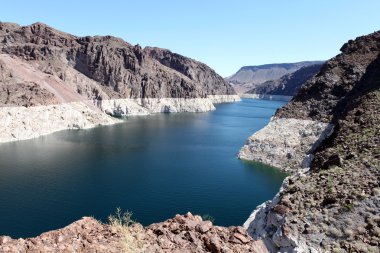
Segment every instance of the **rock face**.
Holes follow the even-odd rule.
[[[67,104],[80,102],[86,107],[84,111],[92,110],[94,114],[106,113],[113,116],[120,116],[144,114],[163,112],[180,112],[184,111],[199,112],[214,110],[213,102],[232,102],[239,99],[232,87],[210,68],[204,64],[160,48],[147,47],[143,49],[138,45],[133,46],[121,39],[109,36],[79,37],[56,30],[42,23],[37,23],[24,27],[10,23],[0,23],[0,102],[0,106],[5,108],[16,107],[27,107],[23,113],[27,123],[36,119],[34,113],[39,110],[29,109],[38,106],[48,106],[54,104]],[[93,125],[106,124],[117,121],[105,115],[98,115],[99,121],[93,121]],[[26,129],[37,128],[42,124],[34,122]],[[37,129],[36,133],[52,132],[52,129]],[[62,124],[54,122],[53,126],[57,125],[56,131],[62,130]],[[78,113],[74,107],[67,106],[73,115]],[[16,132],[11,129],[3,128],[0,132]],[[30,136],[24,133],[16,133],[17,136]],[[67,128],[71,128],[71,123],[67,122]],[[45,120],[54,121],[56,118],[49,118]],[[16,125],[15,121],[7,125]],[[12,138],[1,140],[6,141],[13,140]]]
[[[323,65],[320,72],[303,86],[294,98],[292,102],[278,111],[277,116],[282,117],[291,118],[310,119],[329,122],[333,116],[341,115],[352,100],[364,94],[371,89],[377,89],[378,85],[378,80],[374,70],[377,60],[380,48],[379,41],[380,33],[376,32],[367,36],[360,37],[355,40],[351,40],[343,45],[341,49],[342,53],[331,59]]]
[[[121,117],[131,115],[147,115],[155,113],[192,112],[205,112],[215,110],[214,104],[221,103],[226,103],[239,101],[240,97],[236,95],[210,95],[205,98],[150,98],[128,99],[114,99],[97,101],[97,105],[103,111],[110,115]]]
[[[277,111],[274,121],[279,120],[289,121],[295,119],[300,123],[298,128],[303,128],[301,122],[308,121],[333,127],[333,132],[319,143],[314,144],[312,151],[306,152],[302,149],[294,150],[302,156],[309,155],[302,165],[296,164],[292,165],[293,175],[286,179],[279,193],[274,199],[258,207],[244,225],[254,239],[267,238],[282,252],[379,252],[380,244],[380,220],[378,215],[380,211],[380,156],[379,147],[380,119],[379,115],[380,97],[380,31],[347,42],[341,49],[342,53],[332,59],[322,66],[321,71],[307,82],[287,105]],[[273,121],[261,131],[258,137],[252,136],[250,142],[256,143],[250,150],[253,160],[263,152],[262,145],[267,145],[262,140],[275,139],[275,145],[280,145],[280,150],[287,150],[282,144],[298,136],[300,132],[312,130],[308,127],[294,131],[289,128],[290,135],[273,131]],[[277,152],[273,159],[283,159],[281,153]],[[313,131],[313,135],[319,131]]]
[[[292,73],[285,75],[278,79],[274,80],[270,80],[256,86],[252,89],[246,92],[248,94],[272,95],[289,96],[294,96],[303,84],[316,74],[318,73],[322,65],[323,64],[314,64],[316,65],[307,66],[303,67],[296,71]]]
[[[331,124],[308,120],[301,120],[290,118],[273,118],[267,126],[254,134],[248,139],[247,144],[243,146],[239,152],[238,157],[245,160],[253,160],[276,167],[281,168],[285,171],[289,172],[293,172],[295,168],[304,167],[310,167],[310,163],[308,161],[321,141],[331,134],[333,127]]]
[[[233,75],[225,79],[232,84],[239,94],[244,93],[253,88],[257,85],[264,83],[271,80],[276,80],[280,78],[285,75],[295,72],[303,67],[318,64],[322,64],[322,61],[303,61],[305,62],[290,63],[270,64],[254,66],[247,66],[243,67],[237,72]]]
[[[7,236],[0,236],[0,252],[8,253],[25,252],[113,252],[111,253],[123,252],[122,245],[119,243],[121,236],[118,231],[107,225],[100,223],[94,219],[89,217],[83,217],[81,220],[77,221],[62,229],[57,230],[44,233],[37,237],[24,239],[13,239]]]
[[[33,64],[37,69],[47,74],[59,77],[61,80],[70,82],[76,89],[75,91],[85,96],[89,99],[130,98],[204,98],[208,95],[235,95],[234,91],[223,79],[207,66],[201,63],[163,49],[149,47],[142,49],[139,45],[133,46],[121,39],[109,36],[102,37],[98,36],[92,37],[78,37],[58,31],[46,25],[39,23],[23,27],[7,23],[0,23],[0,29],[1,51],[6,54],[14,56],[24,60],[29,64]],[[71,83],[73,77],[72,69],[96,82],[97,86],[86,90],[83,84]]]
[[[0,127],[3,131],[0,132],[0,143],[4,142],[29,139],[52,133],[58,131],[68,129],[85,129],[94,127],[98,125],[107,125],[121,122],[120,120],[112,118],[103,113],[100,113],[94,110],[90,106],[83,102],[70,102],[72,103],[56,104],[43,106],[23,107],[0,107]]]
[[[175,218],[159,223],[153,224],[147,227],[143,227],[139,224],[133,224],[127,227],[102,224],[93,218],[85,217],[62,229],[57,230],[44,233],[37,237],[24,239],[13,239],[6,236],[0,237],[0,252],[106,252],[139,252],[144,253],[157,252],[187,252],[191,253],[212,252],[222,252],[241,253],[252,252],[263,253],[268,252],[265,245],[262,241],[253,241],[252,239],[242,227],[230,227],[228,228],[215,226],[209,221],[205,221],[199,216],[195,216],[190,213],[183,215],[176,215]]]

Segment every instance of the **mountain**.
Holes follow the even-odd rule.
[[[197,112],[214,110],[213,103],[234,101],[239,99],[232,87],[213,70],[204,64],[164,49],[152,47],[142,48],[138,45],[132,45],[119,38],[108,36],[80,37],[59,31],[42,23],[37,23],[27,26],[21,26],[11,23],[0,23],[0,100],[0,114],[7,118],[7,124],[1,128],[0,141],[25,139],[68,128],[86,128],[101,124],[111,124],[119,121],[106,115],[119,116],[168,112],[192,111]],[[37,115],[46,114],[46,120],[40,122]]]
[[[259,84],[252,89],[246,92],[246,94],[274,95],[289,96],[294,96],[303,84],[309,79],[319,72],[320,68],[321,68],[322,64],[316,64],[312,65],[300,68],[300,69],[292,73],[284,75],[279,79],[267,81],[261,84]]]
[[[239,93],[243,93],[253,88],[255,85],[263,83],[270,80],[274,80],[278,79],[287,74],[293,73],[303,67],[323,63],[322,61],[302,61],[304,62],[289,63],[269,64],[253,66],[245,66],[238,70],[236,73],[229,77],[225,78],[228,82],[232,84]]]
[[[245,225],[254,238],[266,238],[283,252],[378,252],[380,247],[380,225],[379,221],[380,203],[380,112],[380,31],[348,41],[342,46],[341,53],[324,64],[319,73],[304,84],[292,100],[277,112],[275,116],[267,126],[252,136],[240,152],[239,156],[243,159],[254,160],[273,165],[292,173],[285,181],[279,193],[274,199],[255,210]]]

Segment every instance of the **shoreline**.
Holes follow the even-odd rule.
[[[317,121],[296,119],[292,118],[282,118],[272,117],[269,123],[264,127],[249,137],[246,143],[240,150],[238,154],[239,159],[250,161],[257,161],[266,165],[269,165],[289,174],[284,180],[277,194],[271,199],[266,201],[255,208],[244,223],[243,226],[254,240],[265,240],[272,247],[277,248],[282,252],[305,252],[312,249],[319,253],[317,248],[312,248],[302,236],[298,234],[283,234],[281,225],[284,221],[284,214],[280,214],[276,212],[279,205],[281,195],[291,182],[298,181],[307,176],[310,169],[311,162],[314,158],[312,154],[322,141],[330,136],[334,129],[333,125]]]
[[[19,141],[31,139],[46,135],[63,130],[78,129],[88,129],[105,125],[111,125],[123,122],[120,118],[128,116],[132,116],[147,115],[159,113],[198,112],[205,112],[215,110],[214,104],[221,103],[230,103],[240,101],[240,97],[236,95],[212,95],[205,98],[155,98],[133,99],[91,100],[39,106],[25,107],[16,106],[4,107],[0,107],[0,117],[2,120],[0,123],[0,144],[15,141]]]
[[[242,94],[238,95],[242,98],[255,99],[261,99],[277,101],[283,101],[287,102],[291,100],[294,97],[292,96],[275,95],[265,94]]]
[[[276,203],[275,200],[288,180],[291,176],[285,178],[279,191],[272,200],[269,200],[262,204],[256,207],[247,220],[244,224],[240,224],[247,230],[251,237],[250,229],[250,224],[253,220],[259,216],[258,214],[259,212],[263,213],[263,210],[266,211],[270,207],[271,207]],[[108,115],[102,110],[102,115],[107,118],[113,120],[107,125],[123,122],[122,120],[112,117]],[[88,126],[84,124],[82,128],[77,127],[67,128],[70,129],[87,129],[95,127],[100,125],[92,125]],[[270,122],[263,128],[257,132],[252,135],[254,136],[259,132],[266,129],[271,123],[274,119],[272,118]],[[254,241],[262,243],[265,238],[253,237]],[[268,251],[275,245],[267,245],[268,241],[262,244],[266,246]],[[54,230],[48,231],[41,234],[40,236],[54,232],[60,229],[56,229]],[[51,105],[47,106],[43,106],[40,108],[52,107],[59,108],[60,105]],[[283,170],[277,166],[270,164],[269,165],[279,170]],[[127,114],[133,116],[133,115],[137,116],[142,115],[150,115],[148,114]],[[51,133],[63,130],[68,130],[66,129],[62,129],[60,130],[54,131]],[[166,101],[166,99],[159,100],[162,102]],[[11,240],[9,237],[5,236],[3,237],[9,238],[6,240]],[[151,114],[160,113],[160,112],[149,113]],[[260,162],[267,165],[268,165],[266,162]],[[15,111],[19,107],[14,107]],[[78,104],[76,102],[69,104]],[[180,112],[178,111],[169,111],[172,112]],[[236,95],[232,98],[236,99]],[[250,159],[243,159],[248,161]],[[225,102],[227,97],[224,98]],[[126,102],[123,99],[122,102]],[[150,99],[149,102],[153,102]],[[91,101],[95,103],[97,101]],[[29,241],[29,238],[25,239]],[[116,105],[118,103],[113,103]],[[1,110],[3,108],[0,108],[0,112]],[[240,160],[242,158],[239,156]],[[235,102],[236,100],[232,101]],[[165,113],[166,111],[162,112]],[[121,101],[116,101],[119,102]],[[102,124],[105,125],[107,124]],[[50,133],[45,133],[48,134]],[[38,137],[40,136],[35,136]],[[1,235],[0,238],[1,240]]]

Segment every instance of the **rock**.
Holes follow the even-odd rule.
[[[303,169],[308,168],[310,168],[311,163],[314,157],[312,154],[307,154],[309,155],[306,155],[302,162],[301,166]]]
[[[241,243],[245,244],[251,241],[250,239],[240,233],[234,233],[231,238],[230,241],[234,242],[235,243]]]
[[[0,236],[0,245],[3,244],[4,244],[12,240],[12,238],[8,236]]]
[[[218,253],[221,252],[221,246],[218,238],[214,236],[213,236],[210,238],[206,237],[204,241],[205,244],[207,249],[211,251],[210,252],[214,253]]]
[[[122,249],[119,242],[119,237],[111,236],[109,225],[100,224],[99,222],[92,218],[84,217],[81,220],[77,221],[62,229],[54,231],[47,232],[35,238],[29,238],[25,240],[21,239],[12,239],[9,237],[2,237],[2,244],[0,241],[0,252],[54,252],[58,251],[63,252],[67,251],[98,252],[121,252]],[[99,234],[104,235],[100,238],[97,238]]]
[[[300,166],[306,158],[308,152],[314,151],[316,147],[315,143],[320,143],[331,134],[333,125],[316,121],[296,119],[272,118],[268,125],[248,138],[247,144],[242,147],[239,152],[238,157],[244,160],[255,160],[281,169],[288,172],[294,172],[293,169],[300,170]],[[303,134],[305,131],[309,131],[308,135]]]
[[[282,215],[286,214],[288,212],[288,208],[286,206],[282,205],[276,205],[273,209],[274,212]]]
[[[331,155],[327,160],[322,166],[323,169],[327,169],[332,166],[340,166],[342,165],[342,161],[341,157],[337,154],[333,154],[335,155]]]
[[[209,221],[205,221],[201,223],[196,226],[196,231],[201,233],[203,234],[207,232],[211,229],[212,225],[213,224]]]

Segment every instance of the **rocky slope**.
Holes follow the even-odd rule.
[[[57,112],[69,109],[74,116],[57,123],[57,130],[72,128],[72,122],[81,121],[78,125],[93,126],[85,121],[91,121],[93,125],[114,123],[119,121],[105,115],[122,116],[163,112],[176,112],[187,111],[200,112],[214,109],[213,103],[235,101],[239,99],[231,86],[206,65],[196,61],[171,52],[165,49],[147,47],[143,49],[138,45],[133,46],[121,39],[109,36],[79,37],[56,30],[42,23],[37,23],[24,27],[11,23],[0,23],[0,102],[1,112],[5,114],[11,109],[9,124],[1,124],[1,131],[22,137],[18,138],[1,138],[0,142],[30,136],[11,129],[18,122],[12,122],[13,107],[21,107],[18,117],[25,118],[24,128],[28,131],[43,133],[54,131],[53,127],[47,131],[42,124],[34,120],[40,117],[41,111],[33,107],[55,105]],[[91,111],[96,117],[89,117],[87,111]],[[48,115],[45,120],[55,121]],[[78,103],[82,109],[76,109]],[[78,112],[84,114],[79,117]],[[73,108],[72,103],[77,103]]]
[[[257,85],[264,83],[271,80],[276,80],[280,78],[285,75],[295,72],[303,67],[318,64],[322,64],[322,61],[305,61],[303,62],[291,63],[269,64],[253,66],[245,66],[240,69],[233,75],[225,79],[233,85],[235,90],[240,94],[244,93],[253,88]]]
[[[322,65],[323,64],[316,64],[309,66],[303,67],[296,71],[292,73],[285,75],[278,79],[274,80],[267,81],[254,87],[254,88],[246,92],[246,94],[274,95],[287,96],[294,96],[298,91],[303,84],[316,74],[318,73]]]
[[[207,252],[220,252],[243,253],[250,252],[263,253],[268,252],[265,245],[262,241],[253,241],[252,239],[242,227],[223,227],[213,226],[210,221],[205,221],[199,216],[189,213],[185,215],[178,215],[164,222],[153,224],[147,227],[144,227],[137,223],[124,224],[120,223],[107,224],[103,224],[90,217],[85,217],[79,220],[62,229],[57,230],[44,233],[37,237],[24,239],[13,239],[6,236],[0,237],[0,252],[83,252],[96,252],[113,253],[125,252],[129,253],[182,252],[196,253]]]
[[[274,199],[258,207],[245,224],[254,239],[263,238],[270,239],[280,252],[379,252],[380,244],[380,149],[380,117],[379,113],[380,99],[380,31],[348,41],[341,49],[342,53],[333,58],[323,65],[320,72],[303,86],[290,103],[278,110],[272,122],[258,134],[252,136],[240,153],[255,159],[268,156],[272,159],[260,161],[271,164],[279,159],[285,165],[280,167],[293,173],[284,183],[282,189]],[[273,131],[273,125],[280,121],[285,124],[295,121],[299,122],[297,129],[290,128],[286,131]],[[305,122],[314,122],[313,124],[325,124],[324,134],[320,134],[320,129],[314,130],[307,125],[301,126]],[[294,139],[293,144],[296,154],[284,151],[288,141]],[[280,150],[272,155],[261,146],[272,145]],[[310,134],[319,136],[316,143],[309,139]],[[269,144],[265,143],[271,139],[277,140]],[[329,127],[333,127],[331,133]]]

